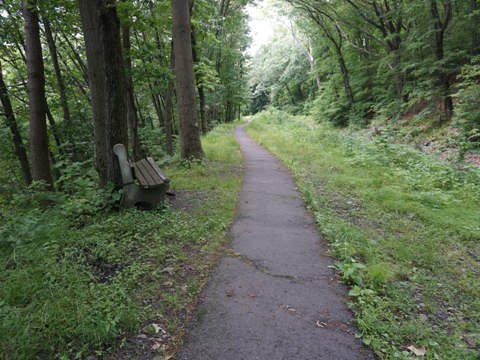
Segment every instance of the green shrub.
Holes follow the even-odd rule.
[[[480,57],[475,57],[470,64],[463,67],[458,87],[459,89],[455,96],[458,102],[455,107],[454,120],[458,125],[463,128],[467,137],[476,136],[480,131],[480,106],[479,102],[480,96]],[[480,135],[477,140],[480,145]]]

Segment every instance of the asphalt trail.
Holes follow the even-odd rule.
[[[294,183],[290,174],[276,158],[247,136],[242,126],[234,130],[243,153],[245,164],[244,182],[239,201],[237,217],[231,228],[231,253],[223,258],[212,273],[208,284],[201,297],[195,318],[184,345],[177,355],[177,360],[247,360],[373,359],[373,354],[354,337],[355,329],[349,324],[352,316],[345,304],[345,288],[337,282],[329,266],[334,263],[326,254],[326,245],[317,230],[315,223]]]

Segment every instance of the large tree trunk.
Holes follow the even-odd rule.
[[[35,1],[24,0],[23,5],[23,16],[25,20],[25,47],[27,62],[28,79],[29,107],[30,144],[32,163],[32,179],[35,181],[45,181],[49,189],[53,191],[53,180],[51,174],[48,147],[48,139],[46,121],[44,64],[43,61],[38,20],[38,15]]]
[[[95,0],[79,0],[79,5],[85,44],[87,58],[88,76],[88,81],[91,95],[92,105],[94,135],[96,168],[99,174],[99,186],[103,187],[108,183],[107,166],[107,153],[106,144],[107,130],[105,110],[105,85],[104,62],[103,46],[99,36],[100,22],[100,3]]]
[[[0,101],[3,107],[4,113],[6,120],[6,124],[10,130],[12,135],[12,139],[16,155],[20,163],[24,180],[27,186],[31,184],[32,180],[29,163],[27,155],[20,132],[18,128],[15,116],[8,92],[8,90],[3,78],[2,66],[0,61]]]
[[[125,76],[120,35],[120,26],[114,0],[79,0],[81,18],[86,47],[90,89],[91,87],[97,167],[99,174],[99,186],[104,187],[108,182],[112,182],[118,187],[122,186],[121,174],[118,162],[113,153],[113,146],[118,143],[128,146],[128,130],[126,114]]]
[[[133,158],[137,161],[143,157],[138,134],[138,122],[137,113],[135,105],[135,101],[133,84],[132,73],[132,64],[130,52],[131,51],[130,32],[130,28],[125,25],[122,28],[123,47],[125,51],[124,59],[126,75],[125,82],[126,86],[127,106],[127,115]]]
[[[189,12],[189,4],[188,0],[172,0],[173,35],[175,62],[176,79],[177,89],[177,101],[179,117],[181,159],[198,158],[203,157],[203,150],[201,145],[195,101],[196,96],[195,92],[191,38]]]
[[[105,79],[105,111],[107,123],[108,139],[107,145],[108,171],[108,180],[114,182],[117,187],[121,187],[123,185],[120,167],[116,157],[113,152],[113,145],[120,143],[128,145],[128,127],[126,113],[127,109],[126,104],[126,96],[124,63],[120,33],[120,25],[115,6],[115,0],[103,0],[100,17],[100,27],[105,61],[104,65]]]

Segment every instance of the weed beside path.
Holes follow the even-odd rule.
[[[277,111],[269,111],[258,115],[246,129],[252,137],[282,159],[293,173],[316,218],[320,231],[329,241],[331,254],[338,259],[337,267],[350,287],[350,303],[356,314],[356,321],[364,341],[382,358],[408,358],[424,353],[427,359],[478,359],[480,346],[480,207],[480,175],[478,170],[458,171],[437,161],[432,157],[405,146],[391,144],[387,137],[372,137],[347,130],[340,131],[324,125],[320,125],[305,117],[293,117]]]
[[[148,211],[132,209],[115,212],[97,211],[91,199],[77,194],[72,198],[60,194],[49,200],[53,205],[47,208],[38,207],[29,197],[19,198],[3,207],[0,234],[0,359],[68,359],[89,357],[119,359],[171,353],[181,341],[184,327],[197,295],[202,288],[225,240],[225,233],[232,219],[241,180],[241,155],[233,134],[233,126],[219,126],[203,139],[206,162],[169,166],[165,171],[171,179],[172,191],[178,193],[169,206]]]

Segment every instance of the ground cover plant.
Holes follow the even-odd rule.
[[[408,146],[393,143],[388,134],[373,136],[370,132],[348,129],[338,130],[326,124],[318,124],[309,117],[295,116],[276,110],[269,110],[256,115],[246,130],[252,137],[282,159],[294,175],[316,219],[320,231],[329,242],[330,253],[338,259],[337,267],[345,282],[350,285],[349,299],[356,316],[359,333],[367,344],[382,358],[408,358],[423,355],[428,359],[477,359],[480,347],[480,224],[480,172],[474,168],[455,169],[434,157]]]
[[[202,139],[207,159],[200,162],[174,162],[165,169],[177,196],[167,206],[147,211],[135,208],[113,212],[104,204],[114,200],[108,191],[97,192],[95,178],[82,177],[67,190],[54,194],[41,192],[20,193],[2,204],[0,240],[0,359],[62,359],[85,358],[93,354],[97,358],[137,358],[149,353],[172,353],[181,341],[184,326],[197,294],[201,289],[225,239],[225,233],[232,218],[241,178],[241,157],[230,126],[218,126]]]

